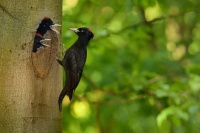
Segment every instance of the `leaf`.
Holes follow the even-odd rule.
[[[185,112],[183,111],[179,108],[174,106],[170,106],[170,107],[164,109],[157,117],[157,123],[159,127],[160,127],[165,120],[168,120],[166,119],[170,116],[178,117],[180,119],[187,120],[189,119],[189,115]]]

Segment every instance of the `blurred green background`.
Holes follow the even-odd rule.
[[[94,32],[94,37],[89,43],[87,61],[84,69],[83,76],[76,90],[72,101],[70,103],[67,96],[63,102],[63,133],[160,133],[199,133],[200,129],[200,11],[200,0],[99,0],[63,0],[63,15],[62,40],[67,50],[75,41],[78,37],[73,32],[66,30],[70,27],[88,27]]]

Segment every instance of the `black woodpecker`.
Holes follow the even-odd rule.
[[[57,33],[59,33],[54,27],[58,26],[62,26],[58,24],[54,24],[54,22],[48,17],[44,17],[42,21],[37,29],[36,33],[40,33],[42,36],[48,31],[46,30],[51,30]]]
[[[35,34],[33,49],[32,52],[36,53],[39,49],[43,49],[45,47],[51,47],[49,45],[45,44],[45,41],[49,41],[52,39],[44,39],[42,35],[38,33]]]
[[[64,87],[60,94],[58,101],[60,112],[62,109],[62,101],[66,94],[69,98],[71,101],[73,94],[73,93],[78,85],[81,78],[84,65],[86,61],[87,54],[87,50],[86,48],[90,40],[91,39],[92,39],[94,35],[92,31],[88,28],[82,27],[84,28],[69,28],[69,30],[73,31],[78,35],[78,39],[77,40],[65,53],[64,59],[62,61],[57,58],[58,63],[63,66],[66,74],[66,82]]]

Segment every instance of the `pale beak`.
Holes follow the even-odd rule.
[[[57,33],[59,33],[55,28],[55,27],[60,26],[62,25],[56,24],[55,24],[50,26],[51,30],[52,30]]]
[[[52,26],[62,26],[59,24],[55,24]]]
[[[75,32],[77,32],[75,33],[79,32],[78,28],[71,28],[67,29]]]
[[[44,39],[39,42],[42,43],[42,45],[43,45],[47,47],[51,47],[43,42],[46,41],[51,41],[51,39]]]

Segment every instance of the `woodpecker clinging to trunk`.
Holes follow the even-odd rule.
[[[60,112],[62,109],[62,101],[66,94],[69,98],[71,100],[74,91],[78,85],[81,77],[82,75],[83,68],[86,61],[87,54],[87,50],[86,48],[90,39],[92,39],[94,35],[92,31],[90,29],[86,28],[69,28],[69,30],[71,30],[75,32],[78,36],[78,38],[76,42],[66,51],[64,58],[62,61],[58,59],[57,60],[59,64],[63,66],[66,74],[66,82],[64,87],[60,94],[58,101]]]
[[[51,47],[49,45],[45,44],[45,41],[49,41],[52,39],[44,39],[42,35],[38,33],[35,34],[33,49],[32,52],[34,52],[34,53],[38,51],[39,49],[43,49],[45,47]]]
[[[38,49],[44,48],[44,46],[50,47],[49,45],[45,45],[43,41],[43,43],[39,41],[43,40],[41,41],[47,40],[51,40],[49,39],[45,39],[43,38],[44,34],[48,31],[46,30],[51,30],[55,32],[60,33],[53,27],[58,26],[62,26],[58,24],[54,24],[54,22],[48,17],[44,17],[41,23],[40,23],[38,28],[37,29],[34,40],[33,50],[32,50],[34,53],[37,52]]]
[[[62,26],[58,24],[54,24],[54,22],[48,17],[44,17],[37,30],[36,33],[40,33],[42,36],[48,31],[46,30],[51,30],[57,33],[59,33],[54,27],[58,26]]]

